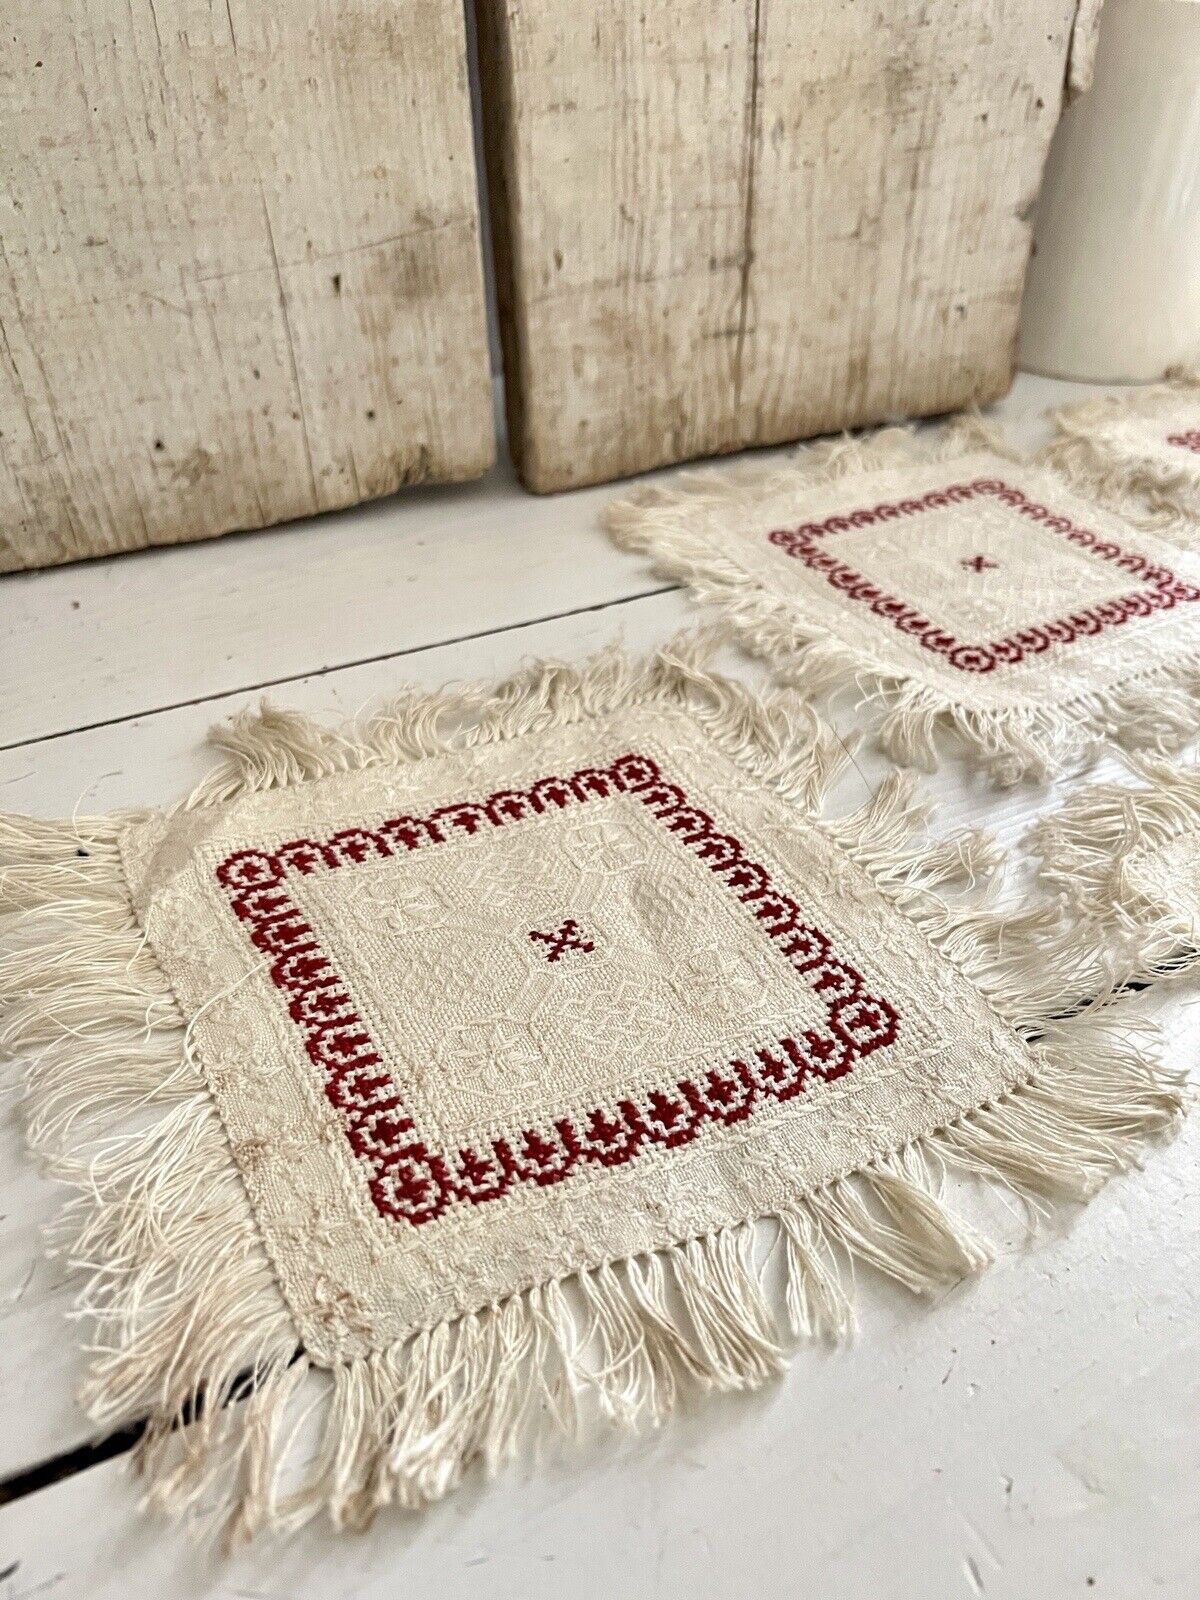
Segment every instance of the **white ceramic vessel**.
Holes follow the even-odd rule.
[[[1174,365],[1200,361],[1200,0],[1106,0],[1101,20],[1093,87],[1066,110],[1051,150],[1036,217],[1034,253],[1027,280],[1019,338],[1019,364],[1027,370],[1051,376],[1099,382],[1151,381]]]

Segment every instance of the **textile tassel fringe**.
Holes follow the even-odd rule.
[[[604,525],[618,546],[650,557],[656,574],[684,582],[693,598],[716,609],[747,651],[768,663],[777,679],[816,699],[852,686],[874,716],[879,746],[898,764],[932,772],[939,764],[939,744],[945,736],[962,748],[1000,785],[1047,780],[1086,766],[1102,736],[1132,751],[1168,755],[1196,733],[1196,704],[1200,691],[1200,662],[1172,655],[1103,692],[1084,693],[1058,706],[1016,700],[984,708],[962,704],[941,689],[898,675],[895,666],[849,646],[817,623],[808,626],[788,600],[776,596],[697,527],[704,515],[717,512],[731,532],[760,516],[763,499],[775,495],[803,496],[864,472],[946,461],[980,448],[1016,461],[1022,459],[978,417],[965,417],[928,443],[898,427],[803,448],[787,466],[684,472],[665,483],[646,485],[607,507]],[[1200,547],[1193,519],[1192,543]]]
[[[1108,982],[1118,985],[1150,980],[1165,973],[1178,972],[1195,961],[1200,950],[1200,924],[1197,919],[1195,862],[1200,852],[1200,766],[1179,766],[1163,760],[1144,759],[1129,764],[1148,787],[1098,784],[1074,794],[1058,811],[1034,826],[1029,839],[1030,851],[1041,858],[1041,880],[1062,902],[1080,941],[1091,938]],[[1179,842],[1187,857],[1155,870],[1153,857]]]
[[[1161,422],[1164,439],[1188,402],[1200,415],[1200,371],[1178,370],[1165,383],[1130,389],[1118,395],[1100,396],[1054,414],[1059,435],[1041,453],[1039,460],[1064,476],[1078,491],[1106,505],[1130,521],[1194,551],[1200,551],[1200,454],[1192,450],[1164,451],[1155,456],[1137,454],[1136,445],[1123,447],[1113,428],[1129,418]]]
[[[658,1425],[691,1392],[752,1390],[780,1374],[793,1336],[841,1339],[851,1331],[855,1263],[871,1266],[918,1294],[948,1286],[985,1265],[989,1247],[945,1202],[947,1171],[966,1171],[1031,1199],[1079,1199],[1137,1158],[1144,1139],[1169,1131],[1182,1106],[1178,1076],[1156,1065],[1151,1043],[1097,1009],[1052,1022],[1064,983],[1046,975],[1044,914],[1012,918],[987,905],[994,852],[979,836],[925,843],[908,782],[889,782],[859,814],[827,825],[854,860],[1030,1041],[1030,1079],[945,1127],[795,1197],[774,1215],[525,1289],[453,1321],[416,1329],[392,1347],[322,1370],[303,1353],[178,1007],[132,911],[118,848],[123,819],[0,822],[0,882],[8,914],[0,936],[0,1049],[29,1063],[24,1102],[30,1142],[49,1170],[75,1190],[54,1237],[84,1281],[79,1311],[91,1330],[83,1404],[101,1427],[146,1419],[137,1457],[150,1501],[233,1543],[264,1530],[287,1532],[325,1511],[338,1527],[363,1528],[387,1505],[412,1510],[443,1497],[471,1473],[491,1474],[545,1438],[585,1436],[597,1423],[629,1428]],[[410,695],[358,728],[335,733],[268,709],[217,734],[225,761],[186,804],[196,807],[241,794],[544,727],[647,697],[688,705],[726,752],[811,817],[845,753],[791,694],[757,699],[704,673],[705,640],[686,640],[637,667],[610,651],[582,669],[552,664],[528,671],[498,689]]]

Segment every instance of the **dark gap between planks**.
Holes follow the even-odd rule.
[[[0,752],[22,749],[102,728],[116,726],[172,711],[315,678],[319,678],[357,667],[410,657],[492,636],[499,636],[577,616],[582,616],[675,592],[683,586],[676,584],[667,584],[649,590],[610,600],[438,640],[392,652],[385,652],[321,667],[289,673],[285,676],[217,690],[210,693],[58,730],[47,734],[0,744]]]

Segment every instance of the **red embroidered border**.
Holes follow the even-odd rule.
[[[1200,454],[1200,430],[1189,430],[1184,432],[1170,434],[1166,437],[1168,443],[1184,448],[1196,453]]]
[[[1169,567],[1158,566],[1029,499],[1019,490],[998,479],[979,479],[929,492],[919,498],[881,504],[769,534],[769,541],[826,578],[831,586],[862,603],[961,671],[985,674],[999,665],[1013,665],[1056,644],[1064,644],[1182,602],[1200,601],[1200,588],[1181,581]],[[1149,587],[991,642],[963,643],[924,617],[917,609],[880,588],[855,569],[819,548],[818,542],[826,536],[968,501],[984,495],[995,497],[1022,514],[1091,553],[1144,580]]]
[[[367,1166],[370,1195],[382,1216],[419,1225],[439,1217],[455,1200],[479,1204],[501,1197],[516,1183],[558,1184],[583,1162],[619,1167],[650,1145],[676,1148],[693,1140],[706,1122],[729,1126],[747,1118],[760,1102],[787,1101],[804,1090],[810,1079],[829,1082],[896,1037],[898,1014],[889,1001],[867,992],[861,974],[831,953],[830,939],[802,920],[799,905],[775,886],[765,867],[747,857],[739,840],[724,832],[645,756],[628,753],[610,766],[543,778],[531,786],[439,808],[429,815],[392,818],[376,829],[348,828],[323,841],[295,839],[272,851],[241,849],[221,862],[215,873],[255,946],[272,958],[271,979],[288,999],[289,1015],[303,1031],[308,1055],[322,1073],[325,1094],[341,1116],[352,1151]],[[433,1151],[419,1137],[344,985],[285,887],[289,873],[303,876],[442,843],[448,837],[498,828],[530,816],[618,793],[635,798],[706,865],[748,909],[826,1008],[826,1032],[808,1031],[754,1052],[754,1062],[733,1059],[724,1067],[653,1090],[639,1104],[630,1098],[492,1141],[486,1150]]]

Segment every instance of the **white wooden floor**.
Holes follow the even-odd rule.
[[[121,1458],[73,1471],[0,1507],[0,1600],[235,1596],[265,1600],[378,1600],[394,1595],[474,1597],[829,1596],[842,1600],[1197,1596],[1200,1574],[1200,1118],[1177,1141],[1052,1232],[1030,1243],[1013,1214],[973,1197],[1004,1245],[992,1272],[930,1306],[864,1281],[860,1342],[847,1352],[800,1351],[785,1383],[758,1399],[718,1401],[653,1437],[511,1476],[408,1523],[387,1520],[361,1538],[310,1531],[282,1549],[263,1544],[225,1564],[199,1556],[172,1530],[140,1520]],[[577,657],[618,635],[634,648],[659,641],[690,614],[683,599],[605,541],[594,520],[610,489],[534,500],[500,468],[479,486],[424,491],[288,529],[0,580],[0,807],[49,815],[171,800],[202,772],[205,727],[269,690],[276,702],[344,716],[407,678],[426,683],[505,671],[533,653]],[[27,1473],[93,1438],[70,1402],[75,1368],[67,1288],[39,1256],[38,1230],[54,1211],[55,1193],[24,1163],[10,1118],[0,1128],[0,1483]],[[934,782],[949,823],[989,816],[1011,837],[1055,797],[1028,789],[1001,799],[952,769]],[[1200,983],[1158,990],[1130,1004],[1164,1019],[1179,1057],[1194,1063],[1200,1028]],[[998,411],[1025,444],[1037,440],[1043,407],[1077,392],[1069,386],[1025,377]],[[847,802],[863,799],[883,769],[868,756],[843,785]]]

